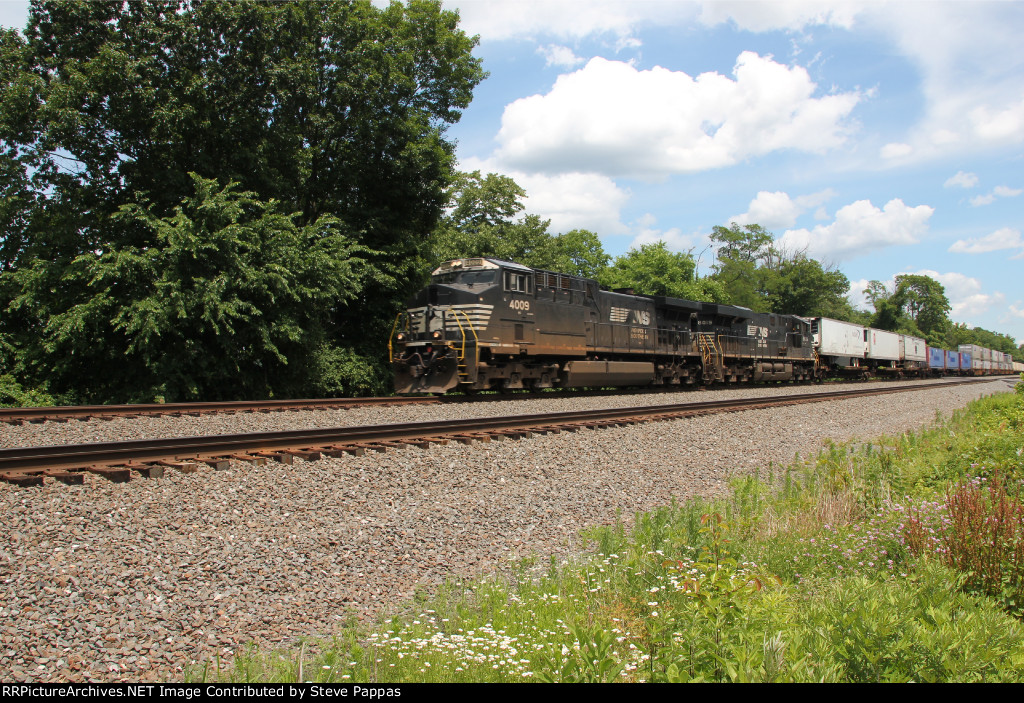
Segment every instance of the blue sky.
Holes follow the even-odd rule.
[[[461,169],[510,174],[528,191],[527,210],[550,219],[555,233],[583,226],[600,234],[608,253],[619,254],[638,244],[663,240],[674,250],[692,251],[706,267],[713,261],[705,236],[718,224],[757,222],[774,233],[780,246],[833,263],[851,279],[853,301],[869,279],[890,282],[899,273],[926,273],[943,283],[953,306],[952,319],[1024,339],[1024,53],[1024,2],[800,2],[683,2],[679,0],[446,0],[445,7],[461,11],[463,30],[481,37],[477,52],[490,74],[449,136],[457,141]],[[28,4],[0,0],[0,24],[23,26]]]

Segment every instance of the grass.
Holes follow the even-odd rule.
[[[584,533],[592,551],[572,563],[524,561],[518,573],[477,581],[451,581],[406,615],[366,628],[348,628],[329,640],[311,641],[287,653],[249,650],[225,666],[191,671],[190,678],[226,681],[416,682],[510,681],[1019,681],[1024,679],[1024,512],[1020,499],[1024,468],[1024,392],[985,398],[928,429],[857,445],[829,445],[816,455],[734,481],[729,497],[713,502],[698,499],[671,505]]]

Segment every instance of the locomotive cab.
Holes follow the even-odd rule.
[[[396,320],[389,346],[395,374],[396,393],[442,393],[472,379],[481,339],[490,322],[494,295],[500,293],[504,266],[484,258],[466,258],[445,262],[431,273],[431,283],[408,301],[407,308]]]

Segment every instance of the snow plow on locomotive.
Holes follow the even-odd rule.
[[[719,382],[812,380],[818,372],[809,321],[795,316],[756,312],[740,307],[603,290],[595,280],[540,270],[491,258],[478,257],[448,261],[433,272],[430,284],[416,295],[396,320],[389,345],[397,393],[444,393],[452,389],[467,390],[611,386],[696,385]]]

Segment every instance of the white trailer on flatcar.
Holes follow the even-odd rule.
[[[900,359],[900,334],[879,330],[872,328],[865,328],[864,339],[866,343],[866,354],[872,365],[882,368],[893,368]]]
[[[859,325],[827,318],[819,317],[811,320],[813,342],[822,363],[833,367],[844,368],[860,367],[866,355],[865,327]]]

